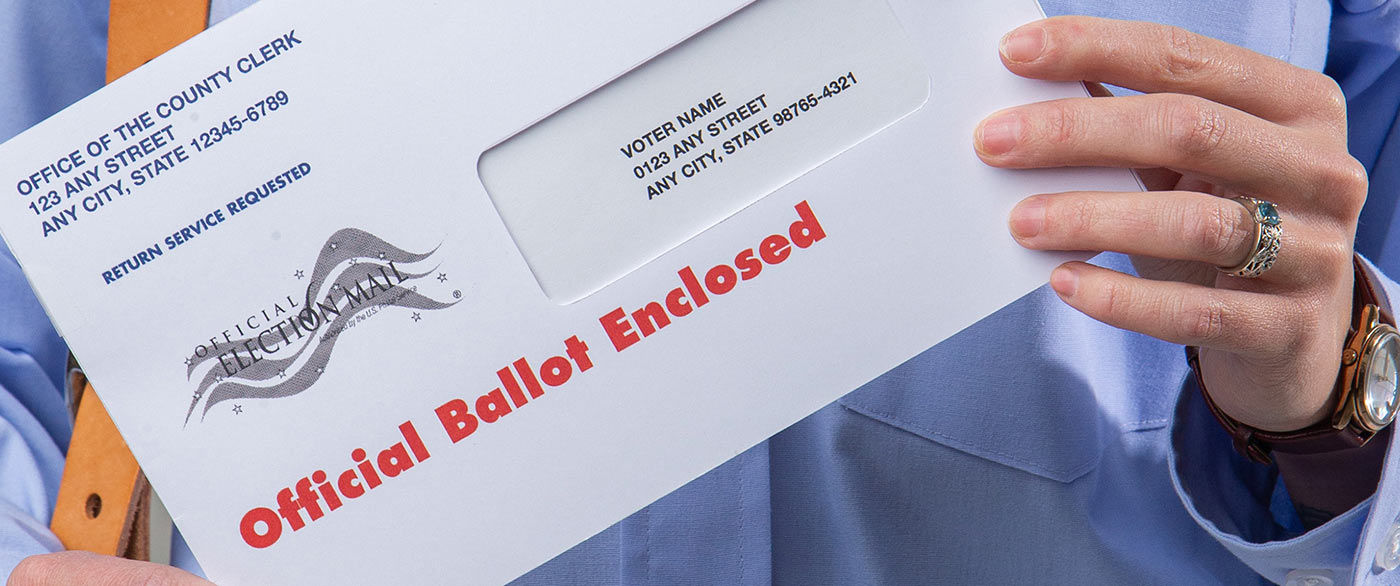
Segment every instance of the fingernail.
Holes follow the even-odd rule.
[[[1037,25],[1028,25],[1015,30],[1003,37],[1000,47],[1000,51],[1006,60],[1013,63],[1025,63],[1037,59],[1042,53],[1046,43],[1044,28]]]
[[[1046,203],[1043,197],[1036,196],[1027,199],[1018,204],[1012,211],[1009,223],[1012,234],[1019,239],[1033,238],[1042,232],[1045,223]]]
[[[985,154],[994,156],[1006,154],[1015,148],[1019,139],[1022,124],[1019,116],[1009,114],[995,115],[982,123],[978,131],[978,150]]]
[[[1061,297],[1068,298],[1072,298],[1077,293],[1080,277],[1077,269],[1071,265],[1067,264],[1056,268],[1052,273],[1050,280],[1050,285]]]

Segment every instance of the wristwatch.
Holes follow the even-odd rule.
[[[1335,394],[1338,398],[1332,417],[1310,427],[1290,432],[1273,432],[1252,428],[1233,419],[1215,404],[1206,388],[1199,363],[1198,348],[1187,347],[1187,357],[1209,409],[1233,439],[1236,450],[1258,463],[1271,463],[1271,452],[1294,454],[1316,454],[1361,447],[1395,421],[1400,402],[1400,334],[1394,325],[1394,319],[1380,307],[1375,289],[1358,257],[1353,306],[1355,316],[1343,350]]]

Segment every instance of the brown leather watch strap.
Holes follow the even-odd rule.
[[[1266,464],[1273,463],[1269,452],[1274,451],[1298,454],[1316,454],[1360,447],[1366,443],[1361,435],[1348,429],[1337,430],[1329,419],[1301,430],[1286,432],[1273,432],[1256,429],[1235,420],[1223,411],[1211,397],[1207,389],[1199,362],[1199,349],[1195,347],[1186,347],[1186,356],[1204,400],[1213,415],[1232,438],[1236,451],[1257,462]],[[1361,308],[1378,303],[1379,297],[1359,257],[1354,257],[1355,278],[1353,306],[1353,315],[1360,315]],[[1381,304],[1383,319],[1393,323],[1390,315]]]
[[[1281,448],[1293,453],[1322,453],[1363,446],[1362,438],[1354,433],[1335,429],[1328,420],[1298,431],[1279,433],[1256,429],[1238,422],[1229,416],[1214,402],[1206,388],[1199,363],[1198,348],[1187,347],[1187,359],[1195,375],[1198,387],[1211,412],[1223,428],[1231,435],[1236,451],[1256,462],[1267,464],[1271,463],[1270,450]]]
[[[1355,271],[1354,284],[1353,314],[1360,313],[1358,308],[1370,304],[1377,305],[1380,311],[1382,321],[1392,324],[1396,323],[1389,307],[1389,301],[1383,290],[1376,288],[1376,284],[1369,278],[1369,274],[1365,267],[1364,263],[1359,256],[1354,256],[1354,267]]]
[[[149,560],[149,520],[151,492],[139,466],[91,386],[80,378],[78,384],[72,385],[76,415],[64,473],[56,503],[51,528],[66,548],[143,560]],[[195,35],[206,27],[209,7],[208,0],[110,0],[107,77],[109,83]]]

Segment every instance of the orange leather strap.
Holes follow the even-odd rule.
[[[149,497],[144,475],[95,393],[87,385],[79,402],[65,469],[54,511],[51,528],[66,548],[141,559],[148,558],[144,531],[139,531],[143,507],[136,506]]]
[[[74,386],[76,411],[74,429],[52,521],[51,528],[66,548],[144,560],[149,559],[148,535],[150,490],[139,466],[91,386],[83,382]],[[207,26],[209,0],[110,0],[107,77],[109,83],[197,34]]]
[[[110,0],[107,76],[109,83],[187,40],[205,29],[208,21],[209,0]]]

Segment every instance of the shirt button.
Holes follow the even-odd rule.
[[[1294,570],[1286,576],[1285,586],[1334,586],[1334,581],[1331,572],[1326,570]]]
[[[1381,544],[1376,556],[1376,566],[1383,571],[1390,571],[1400,567],[1400,522],[1396,522],[1391,528],[1385,539]]]

